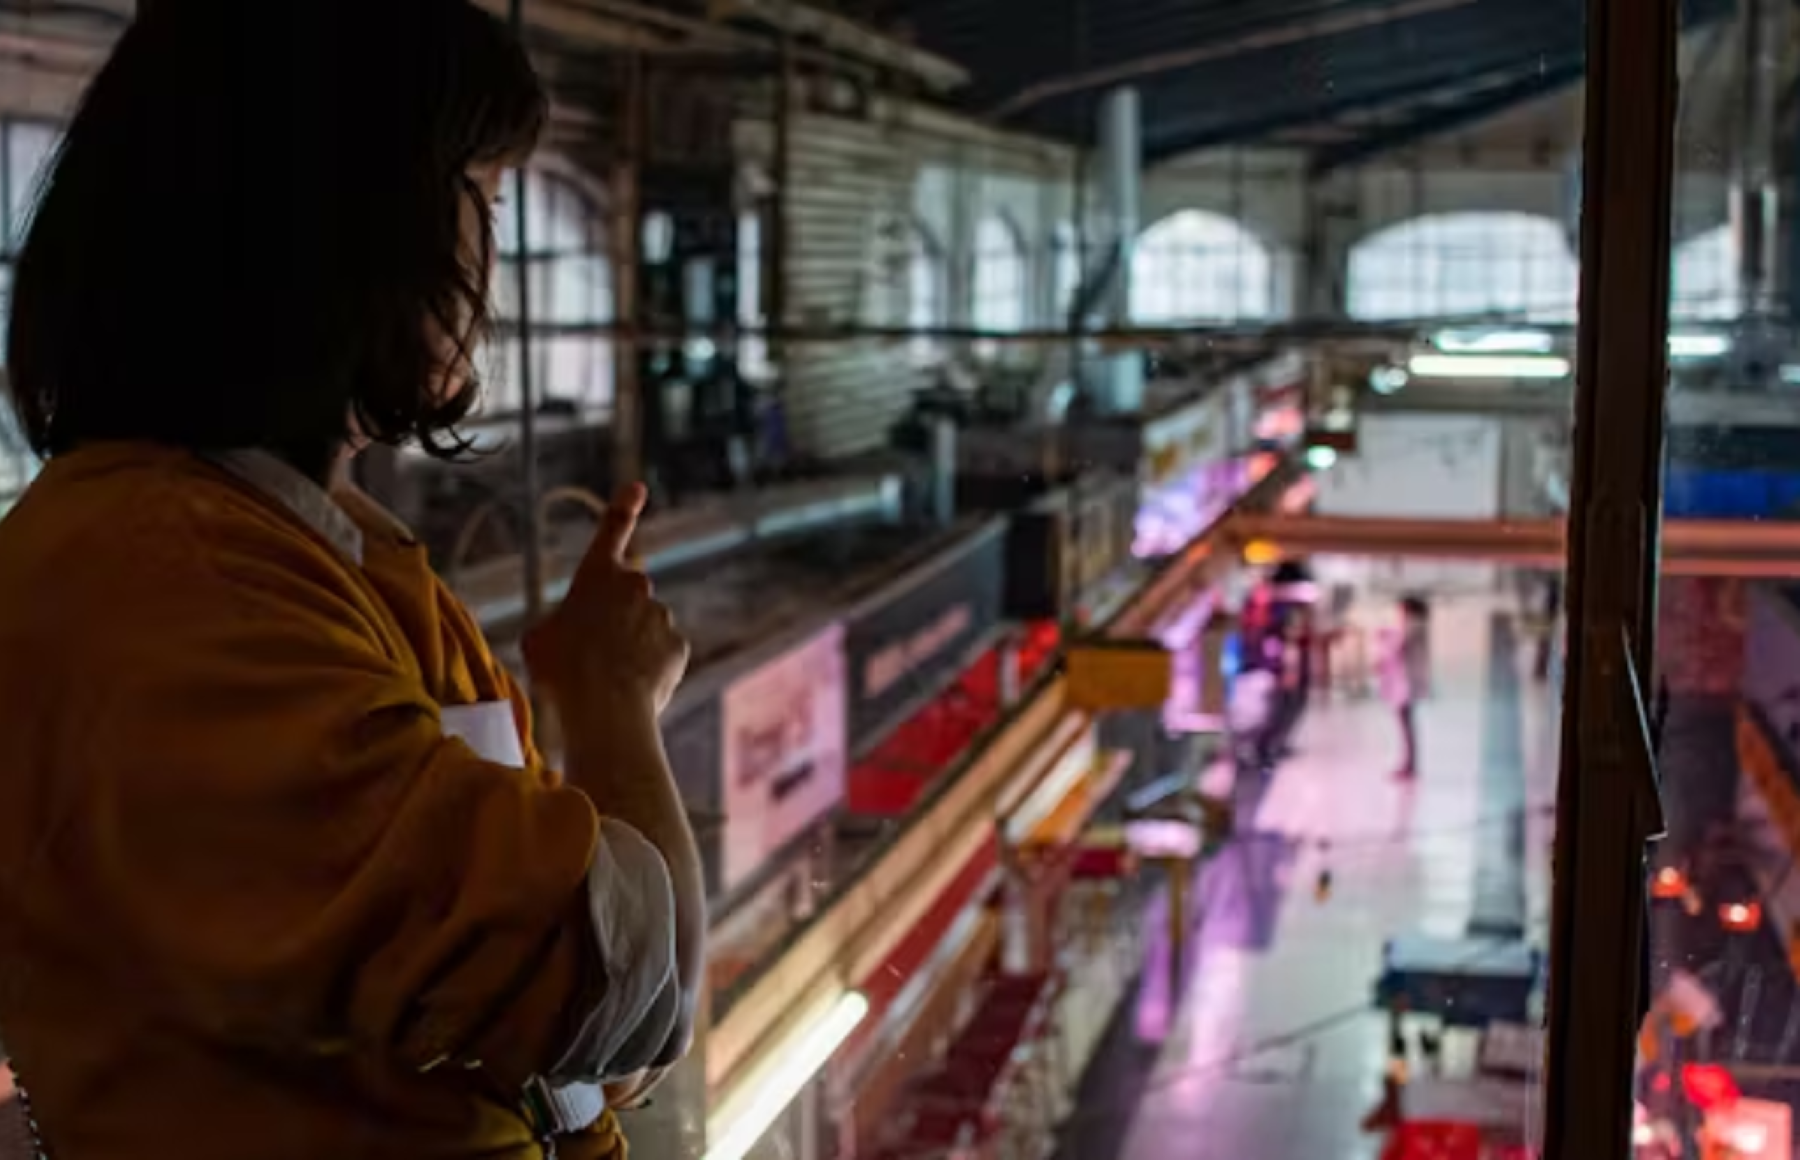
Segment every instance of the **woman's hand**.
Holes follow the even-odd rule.
[[[640,699],[657,715],[665,709],[686,671],[690,646],[675,627],[671,610],[653,598],[650,577],[626,563],[626,554],[646,497],[642,484],[620,487],[560,606],[524,636],[521,647],[533,680],[559,695],[585,700],[592,694],[624,692],[634,701]]]

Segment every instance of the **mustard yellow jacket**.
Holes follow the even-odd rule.
[[[521,1086],[567,1049],[572,1024],[612,982],[597,955],[587,879],[606,831],[587,797],[562,783],[525,743],[524,769],[488,762],[444,730],[443,707],[509,700],[522,738],[531,737],[524,703],[466,612],[431,572],[423,552],[370,505],[341,504],[361,538],[359,562],[315,517],[209,460],[156,446],[117,443],[57,457],[0,526],[0,1027],[54,1158],[531,1157],[540,1150],[517,1108]],[[563,1158],[620,1157],[625,1145],[609,1112],[584,1134],[557,1144]]]

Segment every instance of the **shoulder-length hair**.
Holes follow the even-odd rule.
[[[416,440],[431,454],[449,457],[468,447],[453,431],[480,391],[473,356],[490,322],[487,284],[494,240],[489,206],[466,174],[472,165],[522,163],[547,121],[547,100],[523,49],[496,19],[461,0],[162,0],[128,29],[87,93],[44,180],[15,272],[9,339],[12,405],[33,448],[48,457],[100,440],[148,440],[204,451],[261,446],[319,478],[351,433],[382,443]],[[468,253],[463,222],[472,210],[481,224],[479,253]]]

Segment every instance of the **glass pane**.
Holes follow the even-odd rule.
[[[1732,30],[1732,47],[1713,64],[1689,63],[1677,135],[1671,274],[1670,388],[1664,506],[1664,540],[1654,692],[1668,833],[1652,855],[1651,1008],[1641,1028],[1635,1086],[1643,1137],[1687,1154],[1790,1156],[1799,1090],[1794,1065],[1800,1045],[1800,877],[1791,872],[1800,843],[1800,715],[1800,617],[1792,541],[1800,491],[1800,445],[1786,399],[1796,378],[1792,325],[1800,288],[1791,265],[1793,209],[1771,175],[1792,155],[1792,136],[1777,108],[1786,84],[1734,38],[1779,43],[1776,9],[1749,5]],[[1724,156],[1715,152],[1717,106],[1707,93],[1720,83],[1731,83],[1738,144]]]
[[[674,789],[696,835],[710,936],[695,1044],[648,1108],[620,1114],[637,1154],[681,1160],[1356,1160],[1416,1156],[1525,1160],[1534,1141],[1563,643],[1562,555],[1579,253],[1582,0],[1021,3],[891,0],[758,8],[757,22],[698,20],[701,5],[518,4],[553,113],[543,151],[495,213],[494,315],[473,463],[369,454],[370,490],[416,532],[503,662],[525,676],[523,625],[566,593],[612,487],[641,473],[652,495],[632,552],[693,647],[686,680],[659,717]],[[1800,502],[1785,395],[1800,376],[1762,285],[1746,283],[1743,236],[1772,237],[1796,215],[1731,199],[1721,143],[1794,111],[1746,119],[1722,1],[1692,0],[1684,182],[1677,192],[1669,520],[1755,559],[1758,581],[1672,551],[1658,688],[1670,691],[1664,754],[1676,827],[1658,866],[1656,1006],[1639,1075],[1647,1138],[1701,1157],[1693,1099],[1731,1078],[1754,1100],[1782,1099],[1800,1028],[1787,961],[1800,958],[1798,721],[1800,617],[1780,561]],[[0,5],[0,117],[34,117],[124,22],[81,4]],[[760,323],[778,298],[791,325],[777,382],[760,341],[742,344],[740,375],[668,316]],[[445,1114],[419,1126],[421,1153],[470,1149],[426,1136],[508,1117],[447,1067]],[[444,708],[496,693],[467,633],[472,660],[445,664]],[[9,135],[10,211],[54,131]],[[0,508],[33,470],[0,435]],[[559,898],[539,947],[591,922]],[[519,440],[525,379],[535,386],[535,460]],[[491,972],[529,989],[558,974],[504,962]],[[662,942],[667,923],[639,915],[630,948]],[[594,794],[608,813],[671,795]],[[612,223],[606,189],[652,209]],[[177,158],[142,181],[206,180]],[[545,713],[538,748],[554,766],[565,756]],[[1077,295],[1095,335],[1061,333]],[[1739,1152],[1778,1134],[1731,1127]],[[617,336],[615,286],[636,288]],[[1754,170],[1787,177],[1791,149]],[[779,231],[742,210],[778,206]]]
[[[1154,224],[1138,238],[1134,249],[1131,290],[1133,319],[1145,323],[1254,320],[1273,317],[1275,312],[1272,260],[1268,247],[1241,225],[1224,216],[1200,210],[1182,209]]]
[[[56,145],[57,129],[53,125],[37,120],[5,120],[4,110],[0,110],[0,131],[5,140],[10,205],[0,206],[0,249],[15,249],[22,242],[29,212],[46,166]]]

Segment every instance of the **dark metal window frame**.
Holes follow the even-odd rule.
[[[1661,827],[1659,791],[1639,690],[1653,663],[1665,428],[1678,0],[1588,0],[1588,86],[1583,164],[1580,316],[1567,580],[1569,635],[1561,738],[1546,1051],[1545,1160],[1599,1160],[1631,1156],[1632,1074],[1646,987],[1645,852]]]

